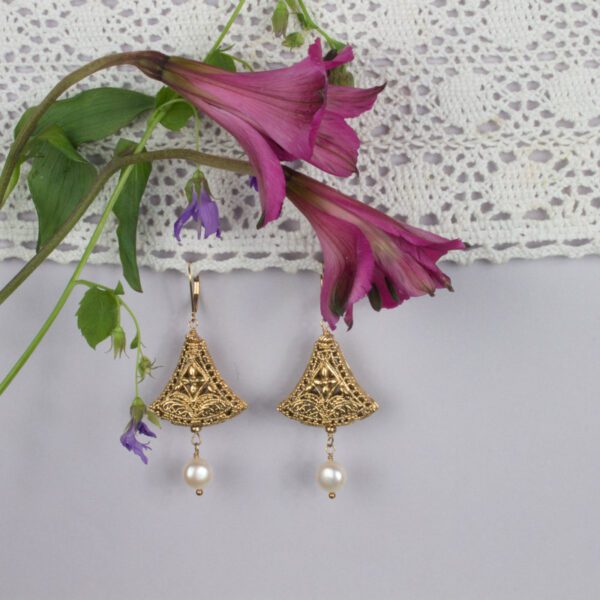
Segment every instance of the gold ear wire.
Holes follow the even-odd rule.
[[[200,294],[200,284],[199,275],[193,276],[192,272],[192,268],[189,262],[187,266],[190,289],[191,309],[192,317],[195,319],[197,311]]]

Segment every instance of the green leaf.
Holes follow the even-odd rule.
[[[302,33],[298,32],[294,32],[287,35],[282,43],[284,47],[292,48],[296,48],[302,46],[304,42],[304,37]]]
[[[174,101],[167,109],[166,113],[162,118],[160,122],[164,127],[173,131],[177,131],[184,127],[190,119],[195,113],[194,107],[186,100],[169,87],[164,87],[157,93],[155,103],[156,109],[164,104]]]
[[[62,129],[73,145],[77,146],[82,143],[100,140],[116,132],[133,121],[140,114],[153,108],[154,102],[153,98],[144,94],[127,89],[106,87],[84,91],[71,98],[55,102],[41,118],[37,125],[35,133],[43,132],[49,125],[57,125]],[[16,136],[35,108],[30,108],[24,114],[19,121],[15,129]]]
[[[224,52],[220,49],[216,49],[208,54],[204,61],[207,64],[233,72],[236,72],[236,67],[234,59],[228,54]]]
[[[108,338],[119,323],[119,304],[115,295],[112,291],[100,289],[96,287],[91,287],[84,295],[80,303],[77,313],[77,324],[82,334],[90,346],[95,349],[98,343]]]
[[[297,0],[286,0],[286,2],[289,7],[290,11],[295,12],[299,12],[299,10],[300,10],[298,5]]]
[[[124,295],[124,290],[123,286],[120,281],[119,281],[117,285],[114,290],[114,293],[117,295]]]
[[[152,167],[150,162],[135,164],[113,208],[114,213],[118,219],[117,236],[121,263],[124,277],[133,290],[140,292],[142,291],[137,261],[137,227],[140,203],[146,187]],[[132,151],[136,147],[135,143],[129,140],[122,139],[117,143],[116,154],[121,155]]]
[[[35,154],[35,149],[39,141],[44,141],[50,144],[65,155],[69,159],[75,162],[85,163],[86,161],[77,151],[61,127],[55,124],[49,126],[32,140],[31,154]]]
[[[289,13],[288,8],[284,0],[279,0],[273,13],[271,19],[272,23],[273,33],[277,36],[285,35],[287,29],[289,17]]]
[[[36,146],[36,155],[33,159],[31,169],[27,179],[29,188],[38,216],[38,234],[37,249],[43,246],[65,221],[82,198],[88,192],[96,177],[96,169],[89,163],[82,158],[83,162],[72,160],[50,143],[45,141],[40,141]]]

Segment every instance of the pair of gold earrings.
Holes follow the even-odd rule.
[[[200,432],[203,427],[220,423],[235,417],[247,408],[247,404],[234,393],[220,375],[208,350],[206,342],[198,336],[196,315],[200,293],[200,284],[198,276],[193,277],[188,265],[191,300],[191,318],[188,332],[175,369],[161,394],[149,407],[160,417],[172,423],[190,427],[192,432],[193,457],[184,468],[184,480],[201,496],[212,478],[212,469],[206,460],[200,456]],[[299,382],[289,397],[278,405],[277,410],[286,416],[307,425],[323,427],[327,433],[326,460],[317,470],[317,481],[332,500],[346,481],[345,469],[334,460],[334,435],[338,427],[367,417],[378,409],[377,403],[365,393],[357,382],[330,330],[322,323],[322,334],[315,342],[309,362]]]

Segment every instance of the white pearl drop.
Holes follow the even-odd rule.
[[[202,490],[205,486],[209,484],[212,478],[212,469],[206,460],[200,457],[195,457],[185,466],[184,473],[184,477],[187,484],[191,487],[197,490]]]
[[[346,480],[346,473],[344,468],[338,463],[332,460],[328,460],[320,466],[317,472],[317,480],[319,485],[325,490],[329,492],[336,492],[343,486]]]

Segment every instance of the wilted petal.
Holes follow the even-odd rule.
[[[204,239],[213,234],[220,238],[221,237],[219,213],[217,204],[213,200],[205,188],[202,188],[200,195],[200,206],[199,210],[201,223],[204,229]]]
[[[143,421],[139,421],[137,427],[137,429],[138,433],[142,434],[148,437],[156,438],[157,437],[155,433],[151,431],[148,427]]]
[[[120,442],[125,448],[138,456],[144,464],[148,464],[148,459],[144,452],[147,450],[151,450],[149,443],[142,443],[137,439],[136,434],[139,433],[151,437],[157,437],[142,421],[137,422],[132,418],[128,424],[125,431],[120,438]]]
[[[200,209],[196,193],[194,191],[193,199],[183,211],[174,223],[174,237],[181,243],[181,232],[186,223],[191,220],[198,221],[200,217]]]

